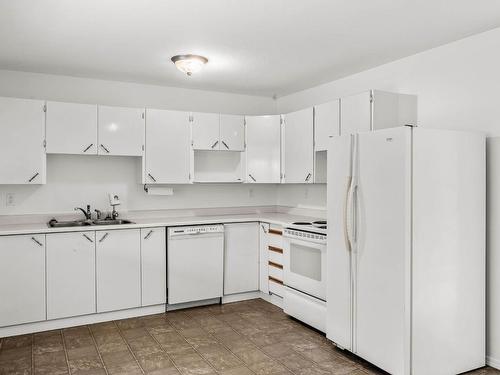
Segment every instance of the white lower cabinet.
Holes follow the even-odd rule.
[[[45,279],[45,235],[25,235],[0,237],[0,326],[7,326],[19,324],[46,320]]]
[[[225,242],[224,281],[224,295],[255,291],[259,290],[259,223],[239,223],[235,224],[224,224]]]
[[[165,227],[156,227],[154,228],[145,228],[141,229],[141,264],[142,286],[142,299],[141,304],[144,306],[166,303],[166,232]]]
[[[140,229],[128,229],[124,230],[96,231],[96,257],[97,287],[97,312],[102,312],[139,307],[141,304],[141,272]]]
[[[95,292],[95,231],[86,232],[46,234],[47,268],[47,319],[56,319],[95,313],[96,309]]]

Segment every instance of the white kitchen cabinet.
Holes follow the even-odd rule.
[[[139,229],[96,231],[96,261],[97,283],[97,312],[102,312],[132,308],[141,306],[141,259],[140,249],[141,243]]]
[[[186,183],[190,183],[190,137],[189,112],[148,109],[146,111],[146,144],[144,176],[144,181],[149,184]]]
[[[47,319],[56,319],[95,313],[96,309],[95,282],[95,231],[86,232],[46,234],[47,290]]]
[[[340,99],[341,110],[340,123],[340,132],[342,135],[365,131],[376,130],[407,125],[416,125],[417,119],[417,96],[387,92],[376,90],[370,90],[346,97]]]
[[[192,127],[192,141],[193,149],[198,150],[219,150],[220,144],[220,115],[217,113],[198,113],[191,113]]]
[[[46,180],[46,157],[44,145],[45,137],[45,123],[44,102],[38,100],[18,99],[1,97],[0,103],[0,184],[44,184]]]
[[[99,141],[98,154],[101,155],[132,156],[142,156],[143,154],[145,123],[145,116],[143,108],[132,108],[104,106],[98,106],[98,143]]]
[[[284,183],[313,183],[313,177],[313,108],[306,109],[294,112],[284,115],[283,147],[282,151],[283,157]]]
[[[0,237],[0,326],[5,326],[26,323],[46,320],[45,281],[45,235],[31,235],[5,236]]]
[[[279,115],[274,115],[270,116],[250,116],[246,117],[246,138],[247,136],[246,161],[247,171],[246,178],[246,182],[253,183],[280,183],[281,177],[281,128]]]
[[[245,147],[245,117],[240,115],[232,115],[220,114],[220,141],[219,146],[220,150],[235,151],[244,151]]]
[[[166,232],[165,227],[157,227],[153,228],[141,228],[141,264],[142,286],[142,300],[141,305],[146,306],[166,303],[166,284],[167,280],[166,269]]]
[[[321,151],[327,151],[328,139],[334,136],[340,135],[340,102],[338,99],[314,107],[314,149],[316,152]]]
[[[224,224],[225,249],[224,268],[224,295],[234,294],[260,290],[259,289],[259,223],[237,223],[233,224]]]
[[[268,223],[260,223],[259,244],[259,290],[262,292],[267,294],[269,291],[269,286],[268,275],[269,277],[268,268],[268,249],[269,243],[268,238],[270,226]]]
[[[48,101],[46,105],[46,152],[53,154],[86,154],[93,155],[97,154],[97,105],[73,103],[55,102]]]

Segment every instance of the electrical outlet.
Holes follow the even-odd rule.
[[[15,206],[16,201],[15,198],[15,194],[13,193],[6,193],[5,202],[5,206],[9,207],[10,206]]]

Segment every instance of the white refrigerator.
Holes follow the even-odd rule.
[[[406,126],[332,138],[328,150],[328,226],[327,337],[339,346],[356,354],[391,374],[422,375],[459,374],[485,365],[485,136],[469,132],[425,129]]]

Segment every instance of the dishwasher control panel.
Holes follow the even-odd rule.
[[[188,235],[204,234],[215,233],[221,233],[225,231],[223,225],[204,225],[202,226],[197,226],[177,227],[173,227],[169,228],[169,236]]]

